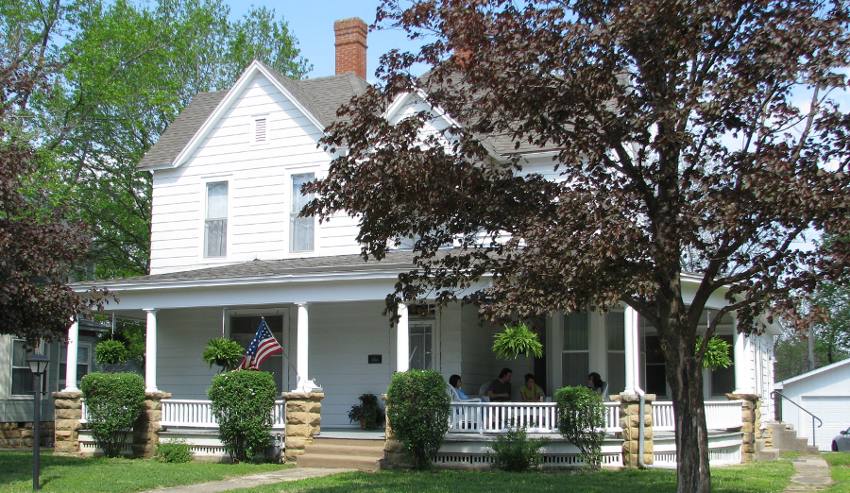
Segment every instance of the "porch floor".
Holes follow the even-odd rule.
[[[320,433],[315,436],[323,438],[344,439],[377,440],[385,440],[385,432],[383,429],[377,430],[363,430],[351,428],[330,428],[322,427]]]

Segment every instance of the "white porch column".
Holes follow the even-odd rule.
[[[407,371],[409,368],[409,334],[408,311],[405,304],[399,304],[398,309],[398,320],[396,326],[397,332],[396,336],[397,342],[396,354],[397,358],[396,371],[401,372]]]
[[[626,305],[624,312],[624,345],[625,367],[625,386],[624,393],[631,394],[635,394],[637,389],[640,389],[639,380],[639,336],[638,332],[639,326],[638,312],[633,307]]]
[[[143,309],[146,313],[146,323],[145,376],[146,392],[157,392],[156,374],[157,358],[157,309],[153,308]]]
[[[738,332],[736,325],[734,331],[734,360],[735,394],[752,394],[755,392],[753,384],[754,376],[754,372],[751,364],[752,342],[749,337],[742,333]]]
[[[68,333],[66,360],[65,385],[64,392],[79,391],[76,384],[77,376],[78,353],[79,331],[79,323],[75,319],[69,328]]]
[[[297,347],[296,345],[297,355],[297,364],[296,368],[297,374],[297,390],[301,391],[312,390],[307,388],[309,379],[308,373],[309,367],[308,357],[309,345],[309,323],[308,304],[304,302],[296,303],[297,308],[296,329]]]

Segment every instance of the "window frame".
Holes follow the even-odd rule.
[[[24,369],[32,380],[32,375],[29,364],[22,366],[15,366],[15,347],[16,343],[27,343],[24,339],[12,337],[10,347],[10,358],[9,362],[10,366],[9,397],[15,400],[26,400],[34,398],[35,389],[30,393],[15,393],[14,382],[14,376],[15,370],[20,370]],[[42,394],[46,394],[50,391],[48,387],[49,381],[50,369],[48,364],[48,368],[42,376]],[[39,350],[27,351],[25,355],[27,358],[34,353],[44,354],[49,356],[49,346],[42,344]]]
[[[199,254],[200,258],[207,262],[227,261],[232,251],[230,224],[233,210],[232,189],[233,182],[232,175],[227,175],[222,175],[203,177],[200,184],[201,188],[201,200],[202,206],[200,212],[199,239],[200,237]],[[207,240],[206,225],[208,220],[207,215],[209,200],[209,185],[217,183],[227,183],[227,202],[225,222],[225,240],[224,245],[225,251],[223,256],[207,256]]]
[[[563,313],[562,340],[560,346],[561,386],[569,385],[565,378],[564,356],[570,354],[582,354],[586,355],[587,361],[587,367],[583,375],[580,376],[579,386],[586,381],[586,375],[589,373],[591,364],[591,313],[587,311]],[[565,349],[567,338],[566,334],[569,324],[569,317],[575,314],[583,314],[585,319],[584,329],[586,333],[585,337],[587,345],[585,349]]]
[[[420,327],[427,326],[430,333],[430,354],[428,367],[421,369],[428,370],[436,370],[436,353],[435,348],[436,342],[435,338],[436,332],[436,322],[432,319],[419,319],[417,320],[410,320],[408,323],[408,339],[409,343],[408,356],[408,364],[409,368],[413,369],[412,360],[412,354],[411,352],[413,348],[412,339],[412,331],[414,326]],[[423,339],[423,340],[427,338],[427,334]]]
[[[78,382],[76,384],[78,389],[81,382],[82,377],[79,370],[79,366],[83,364],[79,357],[79,349],[82,347],[88,347],[88,357],[86,362],[84,363],[87,368],[86,374],[92,373],[92,367],[94,345],[89,341],[80,341],[76,344],[78,345],[77,366],[78,366],[77,373]],[[67,365],[67,345],[63,345],[59,352],[58,358],[57,369],[58,373],[57,378],[57,383],[60,390],[67,387],[65,379],[66,371],[62,367],[62,365]]]
[[[295,186],[295,179],[298,177],[311,176],[310,181],[316,179],[316,171],[304,171],[306,172],[290,173],[288,176],[288,186],[290,193],[289,207],[288,236],[288,252],[292,254],[300,254],[316,252],[316,238],[317,234],[316,219],[315,215],[308,218],[303,218],[298,216],[299,210],[295,211],[296,193],[300,193],[300,188],[296,191]],[[309,220],[312,222],[311,228],[312,234],[310,249],[295,249],[295,223],[299,220]],[[313,196],[307,200],[312,200]]]

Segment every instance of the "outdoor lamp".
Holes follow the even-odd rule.
[[[41,354],[32,354],[27,361],[34,378],[34,383],[33,387],[34,391],[33,424],[33,490],[40,490],[39,477],[40,471],[40,435],[42,379],[42,375],[46,372],[49,361],[48,356]]]

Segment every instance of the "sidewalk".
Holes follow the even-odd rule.
[[[292,467],[280,471],[236,477],[218,481],[171,487],[160,488],[144,493],[217,493],[242,488],[246,488],[282,482],[286,482],[327,476],[340,473],[354,471],[350,469],[303,468]]]
[[[803,455],[793,461],[795,472],[791,479],[791,484],[785,489],[785,493],[817,492],[827,487],[832,483],[829,467],[825,460],[818,455]]]

